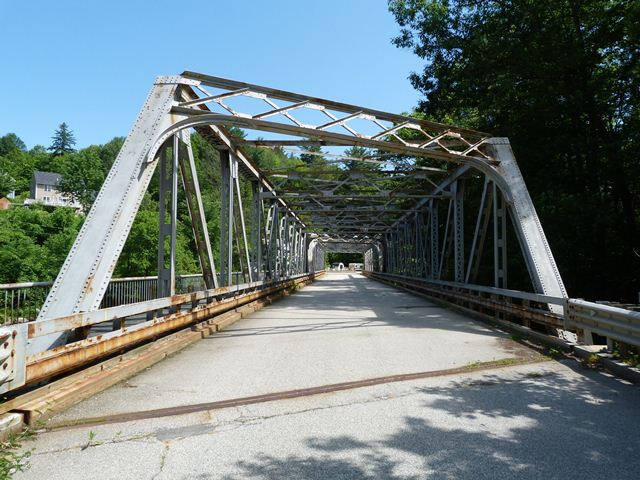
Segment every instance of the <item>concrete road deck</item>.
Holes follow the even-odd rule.
[[[547,362],[498,331],[421,299],[355,274],[333,274],[235,324],[229,330],[203,340],[134,377],[53,418],[51,427],[88,418],[128,413],[136,420],[82,427],[62,427],[43,433],[26,447],[35,448],[29,471],[15,478],[213,479],[218,478],[443,478],[636,478],[640,462],[640,392],[634,387],[571,363]],[[192,412],[147,419],[143,412],[379,377],[441,370],[504,359],[504,368],[390,383],[297,398],[218,409],[196,408]]]

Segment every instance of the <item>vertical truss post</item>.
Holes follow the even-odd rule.
[[[469,256],[469,261],[465,279],[465,283],[476,283],[485,240],[492,209],[493,193],[492,183],[490,179],[485,177],[482,195],[471,248]]]
[[[285,277],[289,277],[291,274],[292,248],[293,225],[291,219],[288,214],[285,217],[285,266],[284,273]]]
[[[239,177],[237,173],[237,160],[234,165],[236,172],[234,176],[234,181],[236,189],[237,198],[238,204],[238,209],[240,220],[241,233],[242,233],[244,249],[244,253],[247,263],[247,270],[249,277],[249,282],[253,282],[253,276],[251,258],[249,252],[249,248],[246,229],[246,224],[244,216],[244,211],[239,180]]]
[[[157,294],[158,298],[175,295],[175,269],[177,210],[177,196],[179,144],[179,137],[175,134],[172,138],[172,154],[170,159],[167,153],[168,147],[163,148],[160,158],[159,185],[159,226],[158,249],[158,281]],[[169,237],[169,254],[168,258],[165,250],[167,237]]]
[[[284,266],[284,243],[286,215],[281,215],[279,209],[277,218],[278,222],[278,226],[276,244],[276,279],[280,280],[283,276]]]
[[[402,273],[406,275],[409,273],[409,247],[410,249],[409,240],[409,227],[408,222],[404,222],[402,226]]]
[[[389,257],[390,269],[389,271],[392,273],[397,273],[397,250],[396,233],[396,229],[393,229],[390,233],[390,242],[388,256]]]
[[[396,273],[402,273],[402,253],[401,230],[402,226],[403,225],[399,224],[396,229],[395,234],[395,239],[396,261]]]
[[[389,231],[388,236],[388,240],[385,254],[386,260],[385,271],[389,273],[395,273],[394,265],[393,260],[394,262],[394,252],[393,235],[393,231]]]
[[[462,283],[464,280],[464,273],[465,269],[464,260],[464,189],[464,183],[457,181],[452,184],[453,209],[454,243],[454,281]]]
[[[453,207],[453,198],[449,199],[445,228],[444,235],[442,246],[439,266],[437,271],[437,275],[436,279],[441,279],[444,268],[445,258],[449,253],[450,248],[449,235],[450,226]]]
[[[423,277],[425,273],[424,268],[424,221],[423,211],[416,211],[414,225],[415,223],[415,236],[416,266],[414,274],[419,277]]]
[[[432,199],[429,204],[430,230],[430,279],[437,279],[439,268],[438,264],[439,252],[439,231],[438,208],[438,201]]]
[[[303,273],[309,270],[305,265],[306,259],[306,249],[305,249],[307,237],[307,233],[301,227],[301,233],[302,231],[300,242],[300,260],[299,273]]]
[[[507,225],[506,205],[503,196],[494,182],[493,187],[493,216],[494,238],[494,286],[500,288],[507,288],[507,264],[506,223]]]
[[[228,150],[220,150],[221,180],[221,187],[220,192],[221,196],[220,231],[220,284],[223,286],[228,286],[232,284],[233,257],[233,226],[234,204],[234,191],[233,187],[234,171],[234,159]]]
[[[184,129],[181,133],[183,144],[181,141],[181,147],[186,145],[186,156],[184,153],[185,148],[180,149],[184,151],[179,155],[179,163],[181,175],[189,212],[200,265],[205,285],[207,289],[218,288],[218,284],[215,266],[201,194],[197,172],[189,132]]]
[[[297,225],[298,224],[294,224],[294,232],[293,257],[292,266],[291,270],[294,275],[298,273],[299,258],[300,248],[299,250],[300,231]]]
[[[262,188],[260,181],[251,181],[252,191],[251,218],[251,261],[252,277],[254,281],[258,281],[262,280],[262,269],[263,258],[262,260],[263,245],[261,231],[262,233],[262,200],[261,196]]]
[[[271,225],[271,238],[270,245],[271,253],[270,253],[272,265],[272,279],[279,279],[280,257],[279,251],[280,229],[280,222],[281,212],[278,204],[274,202]]]
[[[430,231],[431,213],[430,209],[423,211],[423,234],[422,243],[423,255],[422,259],[423,263],[423,272],[422,276],[426,278],[430,277],[430,260],[429,239]]]

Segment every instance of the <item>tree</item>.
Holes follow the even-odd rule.
[[[425,61],[423,70],[410,76],[413,86],[425,95],[418,108],[427,119],[459,124],[509,137],[548,236],[570,295],[594,298],[638,298],[640,259],[637,254],[640,189],[640,162],[636,159],[640,139],[640,17],[640,2],[601,0],[526,0],[500,1],[390,0],[389,7],[401,28],[400,35],[392,40],[398,47],[410,49]]]
[[[67,124],[64,121],[55,132],[52,138],[52,144],[48,149],[52,154],[54,156],[60,156],[66,154],[75,152],[74,148],[76,141],[72,130],[70,130]]]
[[[310,153],[304,153],[300,154],[300,159],[306,164],[310,166],[313,165],[317,166],[320,165],[326,165],[326,161],[322,155],[320,155],[322,152],[321,147],[317,145],[310,145],[308,146],[303,146],[302,149],[303,150]]]
[[[0,156],[4,156],[14,150],[26,151],[26,146],[22,140],[14,133],[8,133],[0,138]]]
[[[13,177],[9,176],[11,175],[0,168],[0,198],[5,197],[11,192],[15,190],[15,185],[16,183]]]
[[[58,186],[60,191],[73,200],[79,202],[82,206],[84,211],[88,212],[97,194],[101,187],[105,177],[105,171],[103,162],[99,154],[100,150],[99,147],[93,146],[82,150],[76,154],[72,155],[65,159],[65,163],[62,169],[62,179]]]

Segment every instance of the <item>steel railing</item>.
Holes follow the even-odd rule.
[[[422,294],[461,308],[486,315],[517,318],[527,327],[531,321],[543,326],[558,329],[563,327],[563,316],[549,311],[548,305],[564,306],[566,299],[562,298],[538,294],[498,288],[436,280],[432,280],[400,275],[374,272],[363,272],[366,276]]]
[[[0,284],[0,324],[9,324],[27,322],[35,319],[48,294],[53,282],[31,282]],[[150,300],[157,298],[157,276],[145,276],[143,277],[129,277],[112,279],[108,286],[100,306],[100,309]],[[201,274],[176,275],[176,294],[188,293],[205,289],[204,281]],[[233,282],[236,285],[244,283],[248,280],[243,272],[233,272]]]
[[[640,312],[603,304],[574,299],[554,297],[545,295],[498,288],[419,278],[394,274],[374,272],[363,272],[369,277],[419,293],[469,311],[496,318],[509,320],[530,328],[532,323],[565,340],[573,342],[579,338],[584,343],[592,342],[591,332],[607,338],[609,346],[614,341],[640,348]],[[556,314],[549,311],[548,305],[562,306],[563,314]]]
[[[640,312],[632,311],[617,307],[575,299],[568,299],[565,309],[565,328],[577,328],[603,336],[629,345],[640,346]]]
[[[225,313],[236,313],[238,308],[256,301],[269,301],[275,296],[313,280],[324,272],[298,274],[275,280],[265,280],[206,290],[202,289],[169,297],[158,298],[59,317],[23,323],[16,323],[0,327],[0,339],[6,339],[0,352],[0,371],[5,371],[4,377],[0,375],[0,392],[7,392],[26,385],[31,385],[136,346]],[[111,328],[97,336],[90,336],[90,329],[106,324]],[[131,293],[125,289],[125,299]],[[135,280],[140,282],[148,280],[143,278]],[[3,356],[3,351],[12,353]],[[146,292],[142,286],[140,292]],[[127,322],[134,318],[134,323]],[[43,339],[47,342],[36,342]]]

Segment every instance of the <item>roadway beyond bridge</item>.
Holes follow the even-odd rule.
[[[468,479],[639,478],[640,393],[636,387],[571,361],[553,361],[511,339],[509,335],[428,301],[354,273],[329,273],[309,286],[196,343],[143,372],[53,417],[35,441],[24,446],[34,449],[29,470],[15,477],[19,479],[112,479],[317,478]]]

